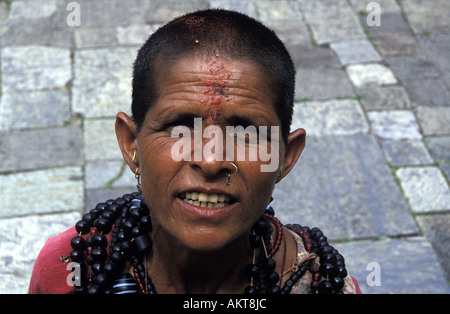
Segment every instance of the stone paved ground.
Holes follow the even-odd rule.
[[[450,267],[450,57],[450,2],[446,0],[377,0],[381,13],[378,25],[368,0],[195,0],[191,1],[99,0],[79,0],[81,25],[72,27],[67,24],[69,0],[2,0],[0,4],[1,71],[0,142],[0,293],[25,293],[35,257],[47,238],[71,226],[85,209],[101,201],[133,190],[134,177],[124,165],[115,139],[113,124],[116,111],[130,111],[130,68],[139,45],[159,25],[180,14],[200,8],[219,7],[238,10],[258,18],[278,32],[292,54],[298,71],[295,108],[294,127],[304,127],[309,133],[307,146],[299,163],[288,177],[276,187],[274,205],[282,221],[321,227],[347,259],[349,271],[356,277],[364,293],[449,293]],[[380,278],[374,277],[379,269]]]

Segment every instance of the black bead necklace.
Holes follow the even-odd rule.
[[[70,259],[74,262],[79,263],[81,272],[80,277],[72,279],[80,284],[75,286],[75,293],[90,294],[117,294],[140,293],[156,294],[156,289],[146,271],[145,262],[146,255],[152,248],[153,243],[149,235],[152,228],[149,209],[142,196],[136,192],[99,204],[74,225],[79,235],[71,239],[71,246],[73,250],[70,254]],[[313,281],[311,287],[313,293],[339,293],[344,285],[343,279],[347,274],[343,257],[332,247],[327,243],[327,239],[320,230],[316,228],[311,229],[297,225],[287,225],[286,227],[297,233],[302,239],[306,249],[320,257],[320,269],[310,258],[298,266],[281,288],[278,284],[280,277],[275,270],[276,264],[272,257],[279,248],[282,235],[282,226],[274,216],[273,208],[269,206],[266,211],[253,226],[249,239],[250,245],[255,252],[259,249],[259,256],[254,255],[252,264],[248,265],[244,270],[250,281],[250,285],[246,287],[244,293],[249,294],[289,294],[293,287],[308,270],[313,274]],[[124,272],[127,261],[133,265],[133,275]],[[276,241],[272,248],[271,241],[273,231],[272,224],[276,227]],[[108,252],[107,253],[108,242],[105,235],[111,232]],[[81,236],[89,234],[86,239]]]

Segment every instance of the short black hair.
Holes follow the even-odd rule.
[[[231,59],[247,61],[259,67],[263,72],[267,81],[274,89],[275,101],[273,105],[281,124],[282,136],[286,144],[292,118],[295,89],[295,68],[290,55],[283,43],[272,30],[268,28],[258,21],[242,13],[220,9],[208,9],[187,14],[173,20],[161,27],[153,33],[139,50],[133,67],[132,96],[132,117],[137,126],[138,133],[142,126],[146,113],[158,97],[157,82],[158,70],[162,66],[169,66],[175,61],[188,56],[202,57],[206,58],[214,56],[217,52]],[[197,39],[201,44],[196,43]]]

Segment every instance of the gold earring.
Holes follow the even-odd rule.
[[[238,172],[239,171],[237,166],[233,163],[230,163],[230,165],[231,165],[235,168],[233,173],[225,173],[226,176],[228,176],[227,181],[227,185],[230,185],[230,181],[232,176],[236,175]]]
[[[131,160],[132,164],[134,164],[135,159],[136,155],[136,149],[135,149],[133,154],[132,161]]]

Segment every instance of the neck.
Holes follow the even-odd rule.
[[[149,274],[158,293],[243,293],[244,289],[251,282],[243,274],[244,267],[252,261],[253,252],[249,245],[248,235],[243,236],[223,248],[210,252],[206,252],[193,250],[187,247],[177,239],[162,231],[158,232],[152,232],[153,244],[153,248],[150,260]]]

